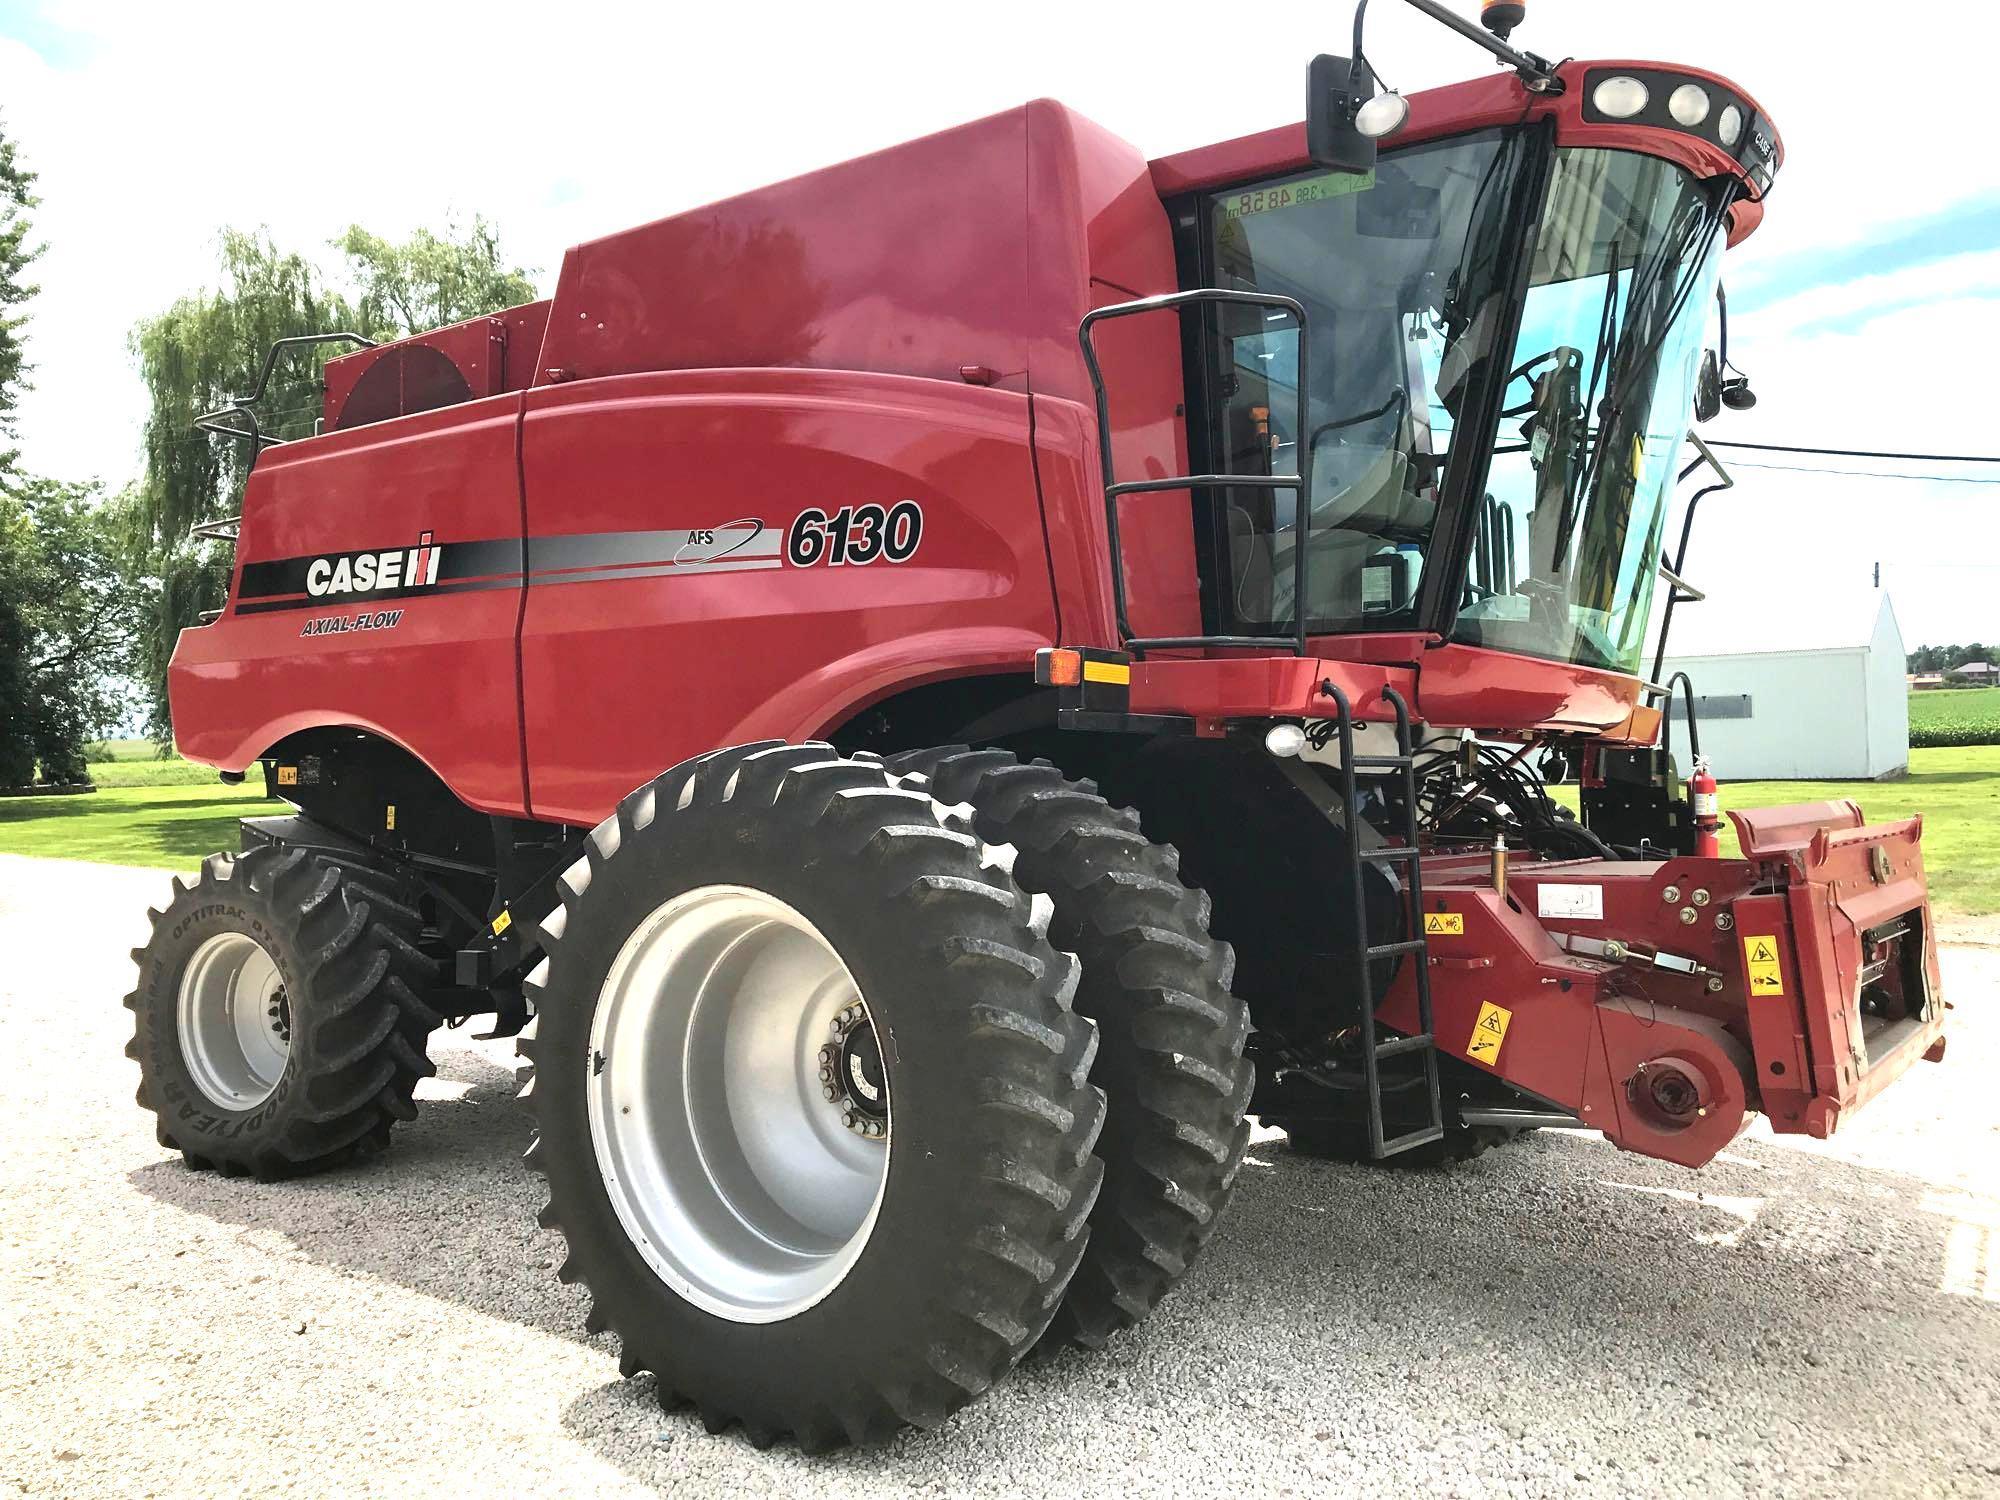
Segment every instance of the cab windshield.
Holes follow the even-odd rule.
[[[1369,175],[1305,173],[1213,196],[1206,206],[1211,285],[1289,295],[1307,307],[1306,403],[1294,388],[1299,336],[1286,315],[1224,303],[1210,314],[1207,379],[1217,473],[1296,475],[1301,451],[1310,453],[1305,614],[1310,632],[1418,629],[1425,569],[1445,566],[1442,509],[1453,494],[1472,494],[1474,546],[1467,575],[1443,591],[1455,638],[1497,649],[1634,672],[1639,662],[1675,457],[1690,414],[1703,322],[1717,271],[1718,215],[1706,190],[1678,166],[1640,154],[1559,149],[1530,258],[1518,330],[1507,343],[1521,279],[1522,198],[1545,134],[1520,130],[1457,137],[1389,152]],[[1292,566],[1301,531],[1291,490],[1222,490],[1212,579],[1226,631],[1266,635],[1296,628]],[[1505,381],[1498,434],[1491,431],[1491,385]]]
[[[1677,460],[1690,419],[1705,322],[1719,271],[1721,229],[1707,193],[1682,169],[1658,159],[1622,151],[1560,151],[1536,248],[1479,518],[1472,563],[1454,634],[1467,643],[1625,672],[1639,669]]]

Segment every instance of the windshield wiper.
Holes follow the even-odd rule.
[[[1610,263],[1600,321],[1599,337],[1593,351],[1590,383],[1583,395],[1582,438],[1586,456],[1582,465],[1572,463],[1565,477],[1565,494],[1556,535],[1551,570],[1558,577],[1566,565],[1578,506],[1586,488],[1586,480],[1593,471],[1595,444],[1604,435],[1601,421],[1596,430],[1597,438],[1592,437],[1591,415],[1596,404],[1600,380],[1604,379],[1617,343],[1618,278],[1622,259],[1622,243],[1614,238],[1610,248]]]
[[[1731,178],[1711,201],[1701,203],[1701,213],[1689,217],[1682,232],[1664,237],[1656,259],[1644,266],[1635,265],[1627,306],[1632,309],[1618,342],[1597,429],[1598,439],[1591,444],[1578,499],[1593,496],[1601,479],[1603,462],[1632,386],[1651,364],[1675,324],[1714,247],[1715,234],[1735,199],[1736,180]],[[1633,338],[1648,327],[1643,311],[1655,301],[1663,278],[1676,267],[1682,271],[1643,345],[1634,345]],[[1559,542],[1558,559],[1567,555],[1569,532],[1567,525]]]

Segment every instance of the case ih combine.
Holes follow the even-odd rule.
[[[1699,1168],[1762,1111],[1776,1131],[1821,1136],[1944,1041],[1917,821],[1869,827],[1847,802],[1734,814],[1742,855],[1718,857],[1712,795],[1686,796],[1666,748],[1654,618],[1692,596],[1662,541],[1694,413],[1745,395],[1701,345],[1724,251],[1756,228],[1781,150],[1754,100],[1698,68],[1538,59],[1446,13],[1414,0],[1506,61],[1503,73],[1401,100],[1345,58],[1314,63],[1310,122],[1153,161],[1057,104],[1039,103],[570,250],[552,299],[329,362],[322,433],[280,445],[258,435],[248,400],[225,420],[256,442],[227,608],[181,638],[171,677],[179,748],[235,777],[260,768],[295,815],[255,819],[156,920],[133,997],[142,1100],[189,1165],[271,1178],[352,1158],[410,1116],[432,1029],[480,1013],[521,1038],[552,1224],[630,1371],[656,1370],[663,1399],[814,1449],[938,1422],[1042,1342],[1096,1343],[1145,1317],[1204,1245],[1228,1199],[1254,1112],[1304,1150],[1370,1162],[1457,1159],[1541,1125],[1585,1123],[1627,1150]],[[1580,773],[1581,819],[1550,801],[1544,774]]]

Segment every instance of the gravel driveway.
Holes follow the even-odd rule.
[[[1945,977],[1958,1009],[1948,1062],[1922,1068],[1826,1148],[1780,1144],[1759,1127],[1702,1175],[1622,1155],[1591,1134],[1549,1133],[1450,1173],[1382,1173],[1302,1160],[1274,1135],[1253,1147],[1231,1215],[1191,1277],[1146,1327],[1097,1355],[1068,1355],[1017,1374],[938,1432],[820,1460],[704,1434],[692,1415],[662,1415],[649,1376],[621,1382],[608,1338],[584,1335],[584,1295],[554,1280],[560,1239],[538,1228],[509,1046],[442,1033],[421,1119],[374,1165],[270,1188],[183,1170],[132,1102],[126,955],[166,890],[161,873],[0,856],[0,1207],[0,1483],[36,1495],[849,1495],[928,1491],[959,1494],[2000,1495],[2000,949],[1951,948]]]

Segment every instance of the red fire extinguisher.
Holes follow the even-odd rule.
[[[1720,858],[1719,830],[1721,826],[1718,808],[1718,785],[1705,758],[1697,757],[1694,762],[1693,773],[1688,785],[1696,832],[1696,856],[1704,858]]]

